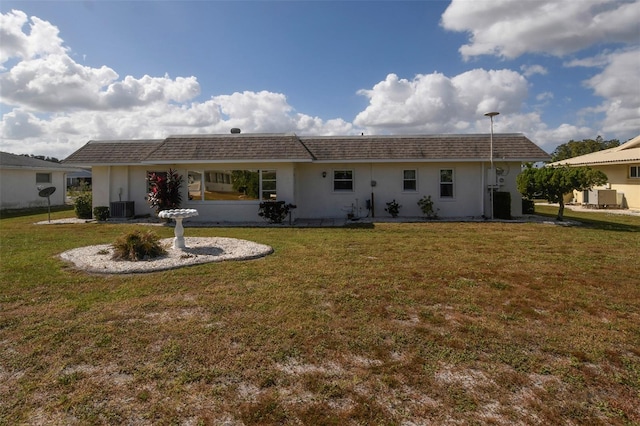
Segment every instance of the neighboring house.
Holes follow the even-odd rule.
[[[67,189],[72,190],[80,190],[83,186],[90,187],[92,179],[90,170],[80,170],[80,171],[69,173],[67,174],[66,181]]]
[[[550,165],[586,166],[600,170],[608,176],[608,182],[604,187],[594,188],[595,191],[574,192],[574,198],[577,203],[584,204],[597,204],[596,196],[598,190],[605,189],[615,191],[616,202],[607,204],[617,204],[622,208],[640,209],[640,135],[619,146],[552,163]]]
[[[495,134],[493,140],[493,173],[489,170],[491,162],[490,138],[488,134],[399,136],[344,136],[328,137],[298,136],[294,134],[237,134],[173,136],[161,140],[91,141],[64,160],[64,164],[92,168],[93,206],[107,206],[114,201],[133,201],[136,216],[153,212],[145,201],[148,190],[147,176],[152,172],[165,172],[171,167],[184,177],[182,208],[196,208],[200,215],[192,220],[230,222],[259,220],[258,207],[261,200],[280,200],[298,206],[292,212],[294,218],[346,218],[349,213],[357,217],[390,217],[385,211],[386,203],[395,199],[401,206],[400,217],[422,217],[417,201],[430,194],[440,217],[491,216],[490,190],[511,192],[511,215],[518,216],[522,214],[521,197],[516,188],[516,178],[524,162],[549,161],[549,155],[521,134]]]
[[[47,198],[38,196],[41,188],[56,187],[55,191],[50,197],[51,205],[65,205],[66,187],[65,174],[78,171],[80,169],[62,164],[14,154],[0,152],[0,209],[14,209],[35,207],[48,205]]]

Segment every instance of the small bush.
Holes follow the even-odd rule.
[[[84,192],[76,197],[74,204],[74,210],[77,218],[82,219],[92,219],[92,192]]]
[[[523,198],[522,201],[522,213],[525,214],[534,214],[535,212],[535,205],[534,200]]]
[[[117,238],[113,245],[114,252],[113,257],[114,260],[126,260],[135,261],[153,258],[163,255],[167,252],[160,243],[159,237],[154,233],[150,231],[132,231]]]
[[[93,209],[93,218],[99,221],[105,221],[110,217],[109,208],[110,207],[104,206],[98,206]]]
[[[427,218],[432,219],[437,219],[437,211],[440,209],[434,209],[434,203],[429,195],[422,198],[417,202],[422,212]]]
[[[395,218],[399,215],[399,210],[401,206],[397,203],[395,199],[394,200],[390,202],[386,202],[387,208],[384,210],[391,214],[392,217]]]
[[[295,209],[297,207],[291,203],[287,204],[283,201],[265,201],[259,204],[259,210],[258,215],[266,219],[271,223],[282,223],[288,214],[291,209]]]

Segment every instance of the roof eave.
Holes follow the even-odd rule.
[[[483,163],[489,163],[491,159],[485,158],[433,158],[429,159],[421,158],[404,158],[402,159],[326,159],[312,161],[315,163],[336,163],[340,164],[353,163],[406,163],[410,162],[415,163]],[[528,158],[494,158],[493,162],[518,162],[522,163],[544,161],[548,161],[548,157],[533,157]]]
[[[226,164],[249,163],[310,163],[314,161],[310,159],[262,159],[240,158],[235,159],[215,160],[145,160],[138,164],[145,165],[160,165],[183,164]]]
[[[66,167],[54,167],[32,166],[27,166],[5,165],[0,165],[0,169],[13,170],[37,170],[55,172],[74,172],[80,170],[80,166]]]

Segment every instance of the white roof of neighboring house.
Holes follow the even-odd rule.
[[[619,164],[640,163],[640,135],[617,147],[591,153],[576,157],[555,162],[550,164],[551,166],[558,165],[581,166]]]
[[[17,155],[0,151],[0,169],[12,169],[29,170],[50,171],[71,172],[80,171],[81,169],[63,164],[22,155]]]

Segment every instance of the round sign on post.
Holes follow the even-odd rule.
[[[48,188],[44,188],[39,191],[39,196],[45,198],[47,198],[48,202],[48,220],[50,223],[50,196],[55,192],[56,188],[54,187],[46,187]]]

